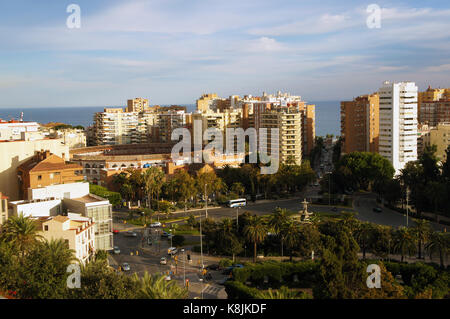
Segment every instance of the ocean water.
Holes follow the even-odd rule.
[[[35,121],[39,123],[59,122],[74,125],[81,125],[85,127],[92,125],[94,113],[103,111],[104,106],[98,106],[96,107],[59,107],[37,108],[0,108],[0,119],[6,120],[15,119],[19,119],[21,112],[24,112],[24,121]],[[316,136],[324,136],[328,134],[340,135],[340,101],[311,101],[307,103],[316,104]],[[194,104],[185,104],[189,112],[196,110]]]

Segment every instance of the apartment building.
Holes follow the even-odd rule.
[[[126,112],[142,112],[148,109],[149,107],[149,101],[148,99],[140,98],[136,98],[128,100],[127,101],[127,105]]]
[[[426,145],[427,145],[426,142],[429,141],[429,136],[431,128],[428,124],[420,124],[419,122],[418,126],[417,141],[417,148],[418,158],[422,154]]]
[[[386,81],[378,92],[379,96],[380,113],[379,130],[379,154],[383,156],[391,162],[397,175],[404,166],[406,163],[417,159],[417,128],[418,124],[417,119],[417,103],[418,89],[414,82],[403,82],[393,83]]]
[[[137,112],[126,112],[121,108],[105,108],[103,112],[97,112],[94,116],[94,140],[96,145],[132,144],[139,143],[141,138],[138,129],[139,118]]]
[[[277,150],[271,148],[271,139],[279,137],[279,143],[278,147],[280,163],[288,163],[292,162],[298,165],[300,165],[302,161],[302,114],[295,108],[288,108],[284,109],[278,109],[267,111],[261,114],[260,128],[267,128],[267,143],[263,136],[259,135],[259,142],[263,147],[263,151],[268,155],[272,154],[272,152]],[[278,136],[269,130],[271,129],[278,129]]]
[[[379,128],[379,94],[370,94],[357,97],[351,101],[341,101],[341,135],[343,140],[342,153],[361,152],[378,152]]]
[[[22,214],[26,217],[51,217],[60,215],[69,216],[71,213],[80,215],[85,218],[89,218],[94,223],[94,231],[95,249],[100,250],[111,250],[113,246],[112,221],[112,206],[108,200],[89,193],[89,183],[83,182],[77,183],[54,185],[33,189],[28,191],[28,199],[24,200],[9,202],[12,209],[12,214],[16,216]]]
[[[48,151],[39,151],[30,159],[17,168],[17,176],[19,180],[19,194],[20,198],[28,198],[28,193],[29,189],[39,188],[51,185],[71,183],[84,180],[82,172],[83,168],[77,164],[66,163],[64,159]]]
[[[21,140],[23,132],[38,132],[40,127],[37,122],[28,122],[13,120],[5,121],[0,118],[0,141]]]
[[[9,216],[8,215],[8,197],[3,195],[0,191],[0,227],[4,224],[5,224]]]
[[[436,145],[437,148],[436,155],[441,161],[447,161],[446,151],[450,144],[450,122],[446,123],[438,123],[436,127],[430,128],[423,138],[423,142],[424,146]]]
[[[63,140],[58,138],[56,139],[44,138],[40,132],[22,132],[22,138],[19,140],[0,141],[0,191],[12,200],[20,199],[19,194],[19,182],[17,176],[17,168],[22,164],[34,156],[36,151],[47,150],[56,155],[67,160],[69,157],[69,147],[63,143]]]
[[[42,236],[42,238],[49,241],[61,239],[65,241],[69,249],[73,250],[74,256],[80,263],[85,264],[95,255],[95,241],[94,224],[90,219],[77,214],[70,214],[67,216],[62,216],[62,215],[46,217],[41,217],[36,219],[38,234]]]

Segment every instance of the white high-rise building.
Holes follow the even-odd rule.
[[[407,162],[417,160],[417,137],[418,109],[417,105],[418,89],[414,82],[407,82],[391,83],[387,81],[383,85],[379,91],[380,100],[379,105],[379,154],[388,159],[392,164],[395,170],[396,176]]]

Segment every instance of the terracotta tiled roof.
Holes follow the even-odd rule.
[[[19,169],[26,171],[32,172],[45,171],[50,171],[70,169],[77,170],[81,170],[83,169],[80,165],[76,164],[66,164],[61,157],[61,162],[55,163],[49,162],[48,159],[52,157],[59,157],[55,155],[51,155],[50,157],[46,159],[39,162],[35,157],[20,165]]]
[[[62,223],[63,223],[69,220],[70,219],[66,216],[59,215],[54,217],[53,216],[52,220]]]

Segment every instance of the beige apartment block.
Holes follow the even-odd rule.
[[[127,101],[127,105],[126,112],[142,112],[148,109],[149,107],[149,101],[148,99],[140,98],[135,98]]]
[[[359,96],[351,101],[341,101],[341,135],[344,141],[343,142],[342,153],[361,152],[378,152],[379,128],[379,95],[377,94]]]
[[[7,196],[12,200],[16,200],[20,199],[19,194],[19,185],[17,175],[17,168],[24,163],[33,157],[37,151],[47,150],[56,155],[67,160],[69,159],[69,147],[63,143],[63,139],[55,139],[43,138],[41,134],[36,132],[31,133],[27,132],[22,132],[22,140],[0,141],[0,192]]]
[[[120,108],[105,108],[103,112],[94,113],[94,121],[95,141],[96,145],[132,144],[140,142],[140,135],[138,131],[138,125],[139,121],[137,112],[125,112]]]
[[[418,93],[418,109],[419,123],[428,125],[434,127],[439,123],[450,122],[450,88],[433,88],[429,87],[426,91]]]
[[[21,140],[23,132],[38,132],[40,125],[36,122],[26,122],[14,120],[5,121],[0,118],[0,141],[11,140]]]
[[[283,110],[274,110],[262,113],[261,116],[261,128],[274,129],[279,129],[279,157],[280,163],[288,163],[292,162],[298,165],[301,165],[302,159],[302,113],[294,108],[290,108]],[[270,144],[271,138],[275,136],[272,135],[270,130],[268,130],[268,139],[266,145],[265,151],[269,156],[272,152],[271,143]],[[261,140],[262,136],[259,134],[259,143],[263,142]]]
[[[424,146],[436,145],[437,149],[436,156],[442,161],[447,161],[446,155],[446,151],[450,144],[450,123],[439,123],[436,127],[429,129],[429,133],[424,136],[423,140]]]
[[[40,234],[47,241],[63,239],[69,248],[74,251],[74,256],[80,263],[85,264],[95,255],[95,244],[94,223],[88,218],[83,217],[77,214],[69,214],[69,216],[59,216],[41,217],[36,219],[36,223]]]

